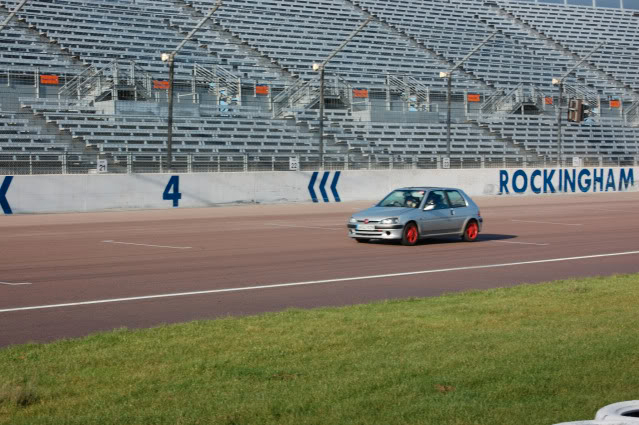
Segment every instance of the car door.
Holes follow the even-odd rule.
[[[472,214],[471,209],[467,204],[462,194],[456,190],[446,190],[446,194],[450,205],[451,219],[451,227],[453,232],[461,232],[467,218]]]
[[[433,235],[451,232],[451,210],[444,190],[434,190],[429,193],[423,209],[420,214],[420,231],[423,236]]]

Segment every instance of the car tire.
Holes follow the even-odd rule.
[[[401,243],[406,246],[412,246],[416,245],[419,239],[419,232],[417,226],[414,222],[410,222],[405,225],[403,232]]]
[[[595,417],[596,420],[609,421],[632,424],[639,424],[639,400],[635,400],[631,401],[625,401],[608,405],[598,410]]]
[[[464,230],[464,232],[462,236],[462,239],[467,242],[472,242],[476,240],[479,233],[479,228],[478,223],[474,220],[470,220],[467,224]]]
[[[359,243],[365,243],[369,242],[369,239],[361,238],[355,238],[355,240]]]

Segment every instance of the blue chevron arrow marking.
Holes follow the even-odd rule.
[[[6,176],[0,188],[0,205],[4,213],[8,215],[12,214],[12,211],[8,202],[6,198],[6,194],[12,181],[13,176]]]
[[[332,183],[330,187],[336,202],[341,202],[341,200],[337,191],[337,186],[341,172],[337,171],[334,176]]]
[[[319,188],[323,198],[324,202],[330,202],[325,188],[330,172],[326,171],[328,172],[324,172]]]
[[[327,203],[330,201],[326,186],[328,182],[331,172],[326,170],[322,175],[322,177],[319,183],[319,188],[321,195],[323,201]],[[319,199],[314,188],[319,176],[319,172],[313,172],[308,186],[309,193],[312,199],[315,203],[319,202]],[[341,202],[339,194],[337,190],[337,186],[341,173],[340,171],[336,171],[331,182],[330,187],[331,191],[336,202]]]
[[[312,199],[315,203],[319,202],[317,195],[314,189],[314,187],[318,174],[318,172],[313,172],[310,182],[308,186],[309,193]]]

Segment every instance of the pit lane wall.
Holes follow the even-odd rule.
[[[463,188],[470,196],[494,195],[513,196],[549,196],[554,193],[595,193],[639,191],[639,169],[631,167],[596,168],[502,169],[442,170],[324,171],[310,171],[182,174],[82,175],[0,176],[0,204],[3,215],[30,213],[81,212],[132,209],[158,209],[204,207],[238,203],[257,203],[334,202],[379,199],[395,188],[405,186],[446,186]]]

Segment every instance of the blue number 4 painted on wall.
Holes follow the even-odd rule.
[[[179,207],[179,201],[182,196],[179,190],[179,176],[172,176],[169,181],[163,193],[163,200],[169,200],[173,201],[173,207]]]

